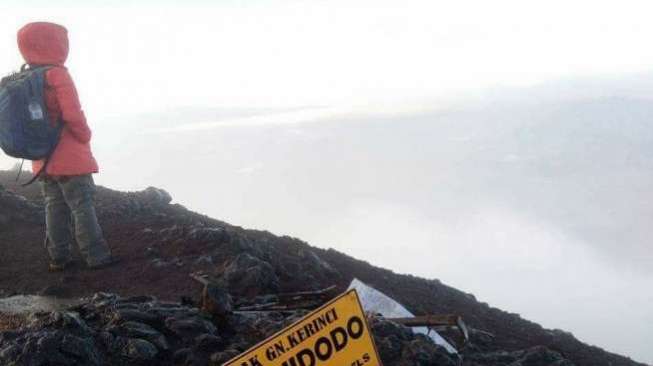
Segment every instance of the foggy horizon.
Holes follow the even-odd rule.
[[[45,19],[67,25],[71,38],[70,66],[93,134],[92,148],[101,168],[95,182],[112,189],[137,190],[151,185],[168,190],[175,203],[231,224],[296,237],[320,248],[333,248],[374,265],[405,273],[439,280],[494,306],[545,326],[571,332],[580,340],[652,365],[653,313],[653,253],[650,249],[653,202],[649,199],[653,176],[653,48],[645,46],[653,28],[647,16],[653,8],[645,1],[631,7],[593,1],[589,10],[581,3],[556,2],[531,8],[517,1],[444,3],[410,2],[401,7],[390,1],[332,5],[269,0],[241,6],[231,1],[215,5],[197,1],[187,8],[152,3],[96,9],[71,0],[62,9],[15,2],[0,15],[1,69],[9,71],[20,65],[20,56],[15,48],[15,31],[27,21]],[[0,169],[10,169],[17,161],[0,154]]]
[[[322,248],[332,248],[393,271],[438,279],[502,310],[519,314],[546,327],[570,331],[581,340],[646,361],[645,351],[638,358],[637,343],[644,349],[652,334],[647,327],[652,294],[645,291],[653,279],[647,238],[653,205],[640,199],[639,187],[653,183],[653,174],[642,169],[653,165],[653,135],[648,130],[647,116],[653,114],[653,105],[621,90],[634,91],[615,81],[603,82],[604,92],[594,95],[581,94],[533,103],[515,103],[516,90],[495,91],[484,98],[470,98],[467,109],[460,104],[434,111],[369,117],[359,113],[335,113],[327,107],[276,109],[182,108],[188,121],[171,130],[179,115],[173,110],[125,119],[117,126],[96,127],[96,134],[113,137],[93,145],[102,166],[97,182],[113,189],[136,190],[152,185],[169,190],[175,202],[231,224],[295,237]],[[532,95],[546,94],[550,85],[523,89]],[[113,140],[121,140],[122,151],[115,151]],[[612,329],[613,333],[601,335],[598,329]],[[423,170],[432,164],[438,171]],[[400,132],[393,128],[398,123],[403,124]],[[562,82],[560,92],[568,91]]]

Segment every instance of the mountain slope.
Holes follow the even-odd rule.
[[[400,275],[355,259],[336,251],[314,248],[298,239],[276,236],[266,232],[247,230],[189,211],[180,205],[170,204],[170,198],[165,192],[153,188],[140,192],[124,193],[98,187],[98,214],[110,245],[123,262],[117,266],[101,271],[86,271],[81,264],[66,274],[48,274],[43,243],[42,202],[36,185],[23,190],[12,183],[11,173],[1,173],[0,181],[8,190],[0,190],[0,251],[5,254],[0,258],[0,293],[49,293],[64,296],[86,296],[100,291],[118,293],[123,296],[153,295],[166,300],[197,296],[200,288],[188,275],[192,272],[201,271],[219,277],[233,295],[250,298],[262,294],[323,288],[336,283],[343,290],[355,276],[401,302],[415,313],[460,313],[470,326],[496,335],[492,343],[483,345],[485,352],[500,351],[516,351],[542,345],[557,352],[578,365],[643,365],[626,358],[582,343],[566,332],[545,329],[534,323],[479,302],[473,296],[445,285],[436,280],[427,280],[408,275]]]

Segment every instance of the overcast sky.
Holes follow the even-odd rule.
[[[583,340],[652,364],[653,306],[650,240],[653,205],[648,191],[653,184],[653,84],[652,3],[645,1],[521,1],[258,1],[186,2],[183,8],[171,2],[84,2],[60,1],[55,9],[45,1],[3,1],[0,7],[0,70],[17,69],[21,63],[14,38],[18,28],[28,21],[47,20],[67,25],[71,40],[70,67],[94,134],[93,146],[102,170],[97,182],[117,189],[139,189],[152,184],[168,189],[179,203],[234,224],[297,236],[321,247],[333,247],[378,265],[444,281],[495,305],[551,327],[569,330]],[[10,167],[15,161],[0,155],[0,168]]]

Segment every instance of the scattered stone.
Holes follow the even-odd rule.
[[[279,291],[279,281],[272,266],[268,263],[247,253],[242,253],[235,258],[226,268],[221,277],[221,282],[228,288],[230,293],[251,297],[262,294],[275,293]]]
[[[20,349],[18,346],[14,345],[8,345],[0,350],[0,360],[7,360],[16,359],[17,357],[20,353]]]
[[[229,241],[229,235],[225,229],[221,227],[196,227],[189,230],[188,237],[193,240],[211,242],[219,243]]]
[[[150,361],[156,358],[158,351],[156,347],[151,343],[145,340],[141,339],[129,339],[126,346],[123,350],[122,354],[128,358],[135,361]]]
[[[464,366],[478,366],[482,365],[501,366],[573,366],[574,364],[568,360],[564,359],[559,353],[542,346],[538,346],[529,349],[511,352],[502,351],[476,354],[469,354],[465,355]]]
[[[215,264],[211,255],[203,255],[199,257],[192,263],[195,265],[201,265],[205,264],[206,265],[210,265]]]
[[[230,295],[223,287],[210,283],[204,287],[201,300],[201,310],[216,317],[222,318],[231,313],[233,306],[232,299]]]
[[[214,351],[219,348],[222,343],[222,339],[218,336],[213,335],[209,334],[203,334],[195,338],[195,348],[204,351]]]
[[[155,315],[140,310],[128,309],[117,309],[113,316],[113,321],[116,323],[123,322],[127,322],[131,321],[140,322],[150,325],[156,325],[160,323],[160,319]]]
[[[454,355],[450,355],[445,349],[436,345],[428,338],[422,335],[413,333],[410,328],[383,319],[373,318],[370,322],[370,326],[381,358],[385,364],[401,366],[424,366],[431,365],[454,366],[458,365],[458,360]]]
[[[151,260],[152,265],[155,267],[159,268],[169,266],[171,263],[168,262],[163,260],[160,258],[155,258]]]
[[[165,205],[169,204],[172,200],[172,198],[170,194],[164,190],[159,188],[151,187],[147,187],[142,193],[143,198],[151,205]]]
[[[35,204],[29,201],[24,197],[7,190],[0,185],[0,231],[12,225],[20,223],[43,224],[44,220],[43,210],[41,206]]]
[[[173,357],[173,361],[175,365],[186,365],[188,361],[188,360],[192,358],[192,353],[191,349],[187,348],[182,348],[174,352]]]
[[[165,322],[167,328],[180,338],[194,338],[203,334],[209,334],[213,335],[217,330],[213,324],[206,320],[196,317],[191,317],[184,319],[174,318],[167,318]]]
[[[130,338],[141,338],[150,342],[156,346],[159,349],[164,351],[169,349],[168,343],[164,335],[148,325],[133,321],[128,321],[120,325],[109,330],[114,334]]]
[[[70,334],[66,334],[61,341],[60,349],[64,354],[73,355],[76,360],[81,364],[94,365],[100,365],[101,361],[98,350],[92,339],[93,338],[81,338]]]
[[[209,365],[212,366],[221,366],[222,364],[239,355],[241,353],[237,350],[233,349],[228,349],[228,350],[220,352],[216,352],[211,355],[209,361]]]

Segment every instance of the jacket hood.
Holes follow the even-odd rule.
[[[17,37],[19,50],[26,62],[31,65],[63,65],[68,55],[69,49],[69,45],[67,33],[67,29],[61,25],[45,22],[37,22],[27,24],[18,31]]]

